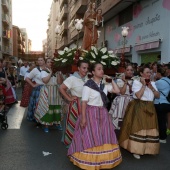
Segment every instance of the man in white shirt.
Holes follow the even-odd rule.
[[[28,63],[27,61],[24,61],[24,65],[20,68],[20,73],[21,83],[22,91],[24,88],[24,83],[25,85],[24,77],[26,73],[29,68]]]

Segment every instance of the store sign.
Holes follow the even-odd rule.
[[[155,48],[158,48],[160,44],[160,43],[159,39],[158,41],[151,42],[142,44],[135,45],[135,50],[138,51],[147,50]]]

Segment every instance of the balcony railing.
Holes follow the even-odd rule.
[[[20,36],[18,36],[18,43],[20,44],[22,40],[22,37]]]
[[[61,41],[59,41],[61,42],[57,44],[57,49],[61,49],[65,47],[66,45],[67,47],[68,41],[67,37],[63,37]]]
[[[3,23],[6,23],[4,24],[9,25],[9,18],[7,14],[3,14],[5,15],[2,15],[2,19]]]
[[[63,6],[65,3],[66,5],[68,0],[60,0],[60,6],[61,10]]]
[[[76,36],[78,35],[78,32],[74,26],[70,35],[70,39],[74,40],[75,38],[76,40]]]
[[[18,50],[22,50],[22,45],[20,44],[18,44]]]
[[[71,13],[71,18],[73,18],[74,17],[76,13],[84,14],[85,13],[88,2],[87,0],[79,0],[74,4],[74,8],[73,6]]]
[[[4,46],[3,49],[3,53],[8,54],[10,54],[11,50],[12,49],[8,46]]]
[[[24,48],[25,46],[25,41],[22,41],[22,44]]]
[[[2,5],[3,9],[7,12],[9,9],[9,7],[8,0],[2,0]]]
[[[3,30],[2,33],[2,37],[9,40],[11,38],[9,37],[8,36],[8,30]]]
[[[60,14],[60,22],[62,22],[62,20],[67,18],[68,11],[68,7],[66,6],[65,5],[62,9],[61,13]]]
[[[64,21],[61,26],[61,33],[62,33],[68,29],[68,22],[66,21]]]

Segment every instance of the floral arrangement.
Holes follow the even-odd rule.
[[[57,66],[61,67],[74,64],[78,57],[79,60],[86,60],[90,62],[91,63],[99,62],[103,64],[105,68],[110,68],[114,66],[117,66],[120,62],[119,58],[112,52],[114,51],[108,51],[106,47],[105,47],[98,49],[96,47],[92,46],[90,51],[89,49],[89,51],[77,49],[76,48],[70,49],[66,47],[63,51],[58,51],[59,56],[55,59],[54,58],[55,64],[55,66]]]
[[[70,49],[66,47],[65,47],[63,51],[58,51],[58,57],[54,59],[55,66],[58,67],[63,67],[68,65],[72,65],[74,62],[74,58],[77,50],[76,48]]]

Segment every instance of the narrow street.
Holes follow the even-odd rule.
[[[77,170],[79,169],[70,162],[67,156],[67,150],[65,146],[60,142],[61,138],[62,132],[52,128],[49,133],[45,133],[41,128],[36,128],[35,124],[26,120],[26,110],[19,106],[20,101],[18,104],[13,105],[8,114],[8,119],[9,127],[6,131],[0,130],[0,170]],[[130,153],[122,149],[123,162],[119,166],[113,169],[118,170],[124,170],[128,169],[135,170],[166,170],[170,169],[169,154],[170,156],[170,137],[169,137],[166,144],[161,144],[160,154],[156,156],[152,156],[148,155],[142,156],[140,160],[135,159]],[[53,153],[47,156],[43,156],[43,151]],[[20,99],[21,94],[20,90],[18,90],[18,95]]]

